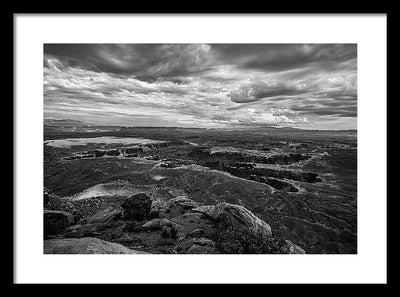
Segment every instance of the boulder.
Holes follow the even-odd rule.
[[[284,240],[284,244],[281,246],[280,251],[285,254],[305,254],[305,251],[301,248],[293,243],[289,240]]]
[[[196,212],[204,214],[214,219],[217,217],[214,215],[216,208],[216,206],[214,205],[203,205],[192,209],[192,212]]]
[[[75,231],[80,229],[81,227],[82,229],[82,225],[78,224],[71,226],[67,228],[67,232],[75,232]]]
[[[205,230],[202,228],[198,228],[200,229],[196,229],[191,232],[190,232],[189,236],[192,237],[201,237],[205,235]]]
[[[159,212],[160,217],[164,217],[173,218],[191,211],[191,209],[199,206],[200,204],[190,199],[185,196],[179,196],[174,198],[173,198],[168,201]]]
[[[163,226],[164,227],[175,227],[178,225],[166,218],[161,218],[163,219],[153,219],[145,223],[141,226],[143,229],[154,230],[161,230]]]
[[[93,223],[106,223],[121,216],[122,214],[122,209],[116,206],[112,205],[108,207],[86,218],[85,217],[85,222],[90,224]]]
[[[183,238],[183,239],[179,241],[175,248],[175,249],[177,252],[178,253],[185,253],[194,243],[194,239],[188,238]]]
[[[195,207],[199,205],[200,204],[190,199],[185,196],[177,196],[177,197],[170,199],[168,202],[169,205],[179,205],[183,207],[191,208]]]
[[[192,209],[193,212],[198,212],[206,215],[223,225],[224,227],[228,227],[241,229],[245,229],[254,233],[257,234],[261,233],[263,235],[272,236],[271,227],[266,223],[244,207],[239,205],[236,205],[228,203],[221,203],[214,206],[202,206]]]
[[[78,238],[56,239],[44,240],[44,254],[147,254],[144,252],[138,251],[130,249],[120,244],[106,241],[97,238],[91,237],[87,237],[83,238]]]
[[[178,253],[183,254],[213,254],[218,253],[215,242],[207,238],[201,237],[193,239],[194,238],[185,238],[180,241],[175,248]]]
[[[70,214],[62,211],[48,210],[44,210],[44,235],[52,235],[60,233],[66,230],[66,228],[70,226],[74,221],[74,217]]]
[[[124,211],[124,218],[128,220],[132,220],[141,221],[146,219],[150,217],[151,208],[152,202],[150,197],[143,193],[140,193],[127,198],[121,205]]]
[[[217,254],[218,252],[216,248],[207,246],[203,246],[195,244],[194,243],[187,251],[186,249],[186,254]]]
[[[193,243],[197,245],[204,246],[215,247],[215,242],[207,238],[203,237],[200,237],[195,239],[194,238]]]
[[[68,228],[67,229],[65,234],[63,234],[63,238],[76,238],[93,237],[97,237],[108,240],[109,239],[120,236],[122,227],[118,224],[100,223],[89,223],[91,224],[74,225]]]
[[[166,202],[162,201],[162,200],[157,198],[152,200],[150,215],[152,217],[158,217],[160,212],[165,210]]]

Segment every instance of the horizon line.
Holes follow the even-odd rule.
[[[105,127],[110,126],[114,127],[135,128],[170,128],[193,129],[218,129],[222,130],[231,129],[255,129],[260,128],[260,129],[264,128],[285,129],[283,128],[296,130],[317,131],[358,131],[358,128],[344,129],[312,129],[302,128],[287,126],[256,126],[246,125],[238,126],[240,125],[229,127],[204,127],[182,126],[136,126],[132,125],[110,124],[99,124],[91,123],[79,120],[65,118],[61,119],[51,118],[45,118],[42,120],[70,121],[74,121],[83,123],[89,125],[94,126]]]

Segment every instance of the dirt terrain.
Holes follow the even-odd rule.
[[[342,253],[357,253],[357,136],[355,131],[310,131],[291,129],[266,128],[239,130],[131,127],[87,127],[74,124],[69,126],[45,125],[44,154],[44,184],[49,201],[45,202],[46,211],[60,211],[74,216],[62,231],[45,234],[45,240],[88,237],[100,238],[141,252],[158,253],[232,253],[259,252],[284,253],[285,249],[298,249],[310,254]],[[271,228],[273,237],[267,247],[258,249],[239,246],[226,246],[223,239],[233,235],[220,233],[221,221],[235,227],[227,213],[231,214],[233,209],[251,222],[239,231],[255,229],[254,224],[266,224]],[[127,220],[128,208],[123,204],[139,193],[147,195],[151,210],[144,218]],[[212,215],[194,209],[200,207],[214,207]],[[46,250],[56,250],[51,246]]]

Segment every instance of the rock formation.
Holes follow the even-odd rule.
[[[275,237],[269,225],[243,206],[229,203],[203,204],[192,200],[185,196],[178,196],[165,200],[155,199],[144,193],[140,193],[127,198],[123,197],[114,199],[104,198],[90,213],[86,208],[87,204],[80,200],[69,200],[73,206],[74,214],[81,219],[74,218],[72,213],[58,210],[44,210],[45,232],[45,253],[80,253],[84,254],[97,253],[121,253],[132,254],[141,252],[146,253],[205,254],[230,253],[279,253],[292,254],[305,253],[302,249],[290,241]],[[95,198],[88,198],[84,200],[92,200]]]
[[[105,241],[97,238],[89,237],[84,238],[52,239],[44,241],[44,253],[47,254],[146,254],[143,252],[137,251],[127,248],[121,244]]]
[[[66,230],[66,228],[70,226],[74,221],[73,215],[62,211],[48,210],[45,209],[43,219],[44,217],[44,235],[46,236],[60,233]]]
[[[151,204],[151,200],[146,194],[140,193],[141,194],[134,195],[126,199],[121,205],[124,211],[124,215],[125,219],[138,220],[138,221],[143,220],[149,217],[150,216]]]

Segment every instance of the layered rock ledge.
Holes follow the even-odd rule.
[[[166,200],[150,197],[145,193],[140,193],[129,197],[113,198],[107,203],[107,197],[100,203],[103,207],[89,210],[84,207],[93,204],[99,198],[87,198],[93,200],[91,204],[87,204],[65,198],[58,197],[60,203],[53,203],[57,199],[52,195],[53,206],[48,206],[44,213],[44,225],[56,228],[45,228],[44,252],[60,254],[126,254],[149,253],[190,254],[233,254],[237,253],[246,254],[272,253],[279,254],[305,254],[304,250],[290,241],[275,237],[270,225],[242,206],[224,202],[215,204],[203,204],[192,200],[185,196],[179,196]],[[72,203],[71,212],[66,211],[65,206]]]

